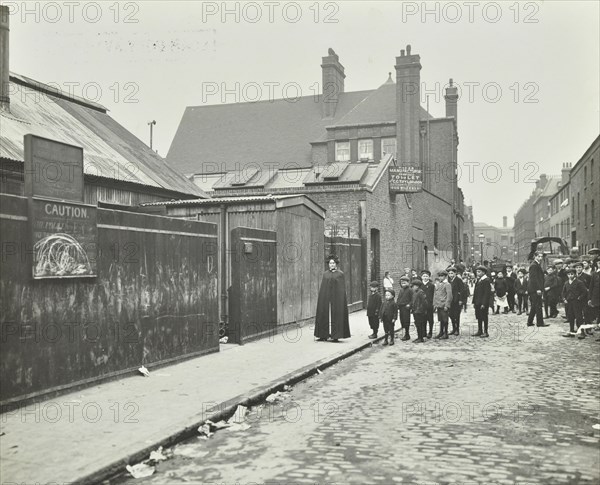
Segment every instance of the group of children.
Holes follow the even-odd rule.
[[[470,293],[469,284],[463,280],[460,269],[452,266],[446,270],[438,272],[435,284],[431,279],[431,271],[423,270],[419,279],[414,270],[408,271],[400,278],[400,288],[396,299],[392,278],[386,272],[383,300],[379,292],[379,282],[372,281],[366,310],[372,334],[368,338],[377,338],[381,321],[385,335],[383,345],[394,345],[394,328],[398,317],[404,332],[402,341],[410,340],[410,323],[412,314],[417,333],[414,343],[422,343],[433,337],[434,315],[436,313],[440,324],[440,331],[433,339],[448,339],[448,335],[459,335],[461,309],[465,309]],[[564,268],[561,259],[548,266],[544,275],[543,299],[546,319],[558,317],[558,303],[564,303],[565,318],[569,323],[570,329],[564,336],[569,338],[578,334],[581,340],[591,333],[590,329],[600,323],[600,258],[596,257],[591,264],[585,260],[576,262],[568,268]],[[473,336],[488,338],[488,322],[489,308],[494,313],[525,313],[529,312],[531,293],[526,269],[518,267],[516,273],[509,264],[505,270],[497,273],[491,272],[487,266],[476,267],[472,300],[479,329]],[[448,332],[448,322],[452,322],[452,332]]]
[[[372,333],[368,338],[373,339],[377,338],[380,324],[382,322],[385,335],[383,345],[394,345],[395,335],[394,328],[399,316],[401,325],[404,330],[402,341],[410,340],[410,331],[411,313],[414,318],[414,322],[418,337],[412,341],[416,343],[423,343],[427,339],[448,339],[450,335],[459,335],[460,321],[460,314],[469,295],[469,286],[459,277],[459,270],[455,267],[451,267],[444,271],[437,272],[437,282],[431,282],[431,272],[422,269],[420,279],[414,270],[406,272],[400,279],[400,287],[397,298],[394,290],[389,282],[393,282],[387,272],[384,281],[384,294],[383,301],[379,291],[379,282],[373,281],[370,285],[370,293],[367,304],[367,314]],[[433,338],[434,314],[436,312],[440,323],[439,333]],[[452,321],[452,332],[448,332],[449,321]]]

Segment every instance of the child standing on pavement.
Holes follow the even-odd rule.
[[[402,276],[400,279],[400,288],[398,293],[397,304],[399,312],[401,325],[404,330],[404,335],[401,340],[404,341],[410,340],[410,336],[409,332],[411,308],[413,293],[412,289],[409,286],[409,276]]]
[[[415,321],[415,326],[417,330],[417,339],[413,340],[413,343],[423,343],[426,336],[426,331],[428,303],[426,295],[422,288],[424,283],[420,279],[416,278],[411,283],[413,292],[412,309]]]
[[[398,313],[398,308],[395,301],[394,302],[395,293],[393,289],[389,289],[385,291],[385,299],[382,304],[379,312],[379,316],[383,324],[385,335],[383,345],[388,345],[388,337],[389,339],[389,345],[394,345],[394,328]]]
[[[381,296],[378,291],[379,283],[376,281],[372,281],[370,284],[370,290],[371,292],[368,298],[367,307],[367,314],[369,325],[372,330],[372,334],[368,336],[369,339],[373,339],[377,338],[378,331],[379,327],[379,312],[381,307],[382,301]]]

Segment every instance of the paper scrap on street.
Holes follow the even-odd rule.
[[[159,461],[167,460],[167,458],[163,453],[163,448],[161,445],[156,451],[152,451],[150,454],[149,460],[158,462]]]
[[[224,421],[220,421],[216,423],[213,422],[209,420],[206,420],[206,423],[210,425],[211,429],[217,430],[229,427],[232,425]]]
[[[230,419],[229,417],[228,423],[232,424],[233,423],[242,423],[245,421],[245,417],[248,411],[247,407],[242,405],[238,405],[234,414]]]
[[[286,399],[288,395],[279,391],[272,394],[271,394],[266,398],[266,402],[271,403],[272,403]]]
[[[142,478],[150,476],[155,472],[155,467],[148,465],[144,463],[140,463],[133,466],[127,465],[126,470],[130,473],[133,478]]]
[[[228,343],[228,337],[226,336],[224,337],[223,337],[218,341],[223,344]]]
[[[202,435],[207,437],[211,437],[213,434],[211,431],[210,424],[205,423],[198,428],[198,432]]]
[[[600,424],[596,424],[591,427],[596,430],[600,430]]]
[[[150,374],[147,368],[144,367],[146,366],[141,366],[138,370],[140,373],[146,377],[149,377],[150,375]]]
[[[322,374],[322,371],[321,370],[317,368],[316,370],[318,374]]]

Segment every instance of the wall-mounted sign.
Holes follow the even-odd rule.
[[[422,191],[422,182],[423,184],[422,170],[420,167],[408,165],[403,165],[399,166],[392,166],[388,168],[389,180],[389,190],[391,194],[402,193],[413,193]]]
[[[24,159],[25,191],[25,196],[35,196],[83,202],[84,198],[83,148],[29,134],[24,137],[25,161]]]
[[[30,208],[30,218],[33,241],[33,275],[34,279],[49,278],[91,277],[96,276],[97,266],[97,210],[96,206],[45,199],[32,198]]]
[[[83,148],[28,134],[24,136],[25,158],[24,172],[25,184],[25,193],[28,197],[28,211],[33,249],[32,272],[34,279],[49,278],[76,278],[97,276],[97,206],[83,204],[84,196]]]

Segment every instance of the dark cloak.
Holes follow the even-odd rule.
[[[314,335],[318,338],[326,339],[331,336],[332,339],[349,338],[350,333],[344,272],[338,270],[333,271],[326,271],[323,276],[318,298],[315,321],[315,331]],[[329,314],[331,306],[331,328],[330,330]]]

